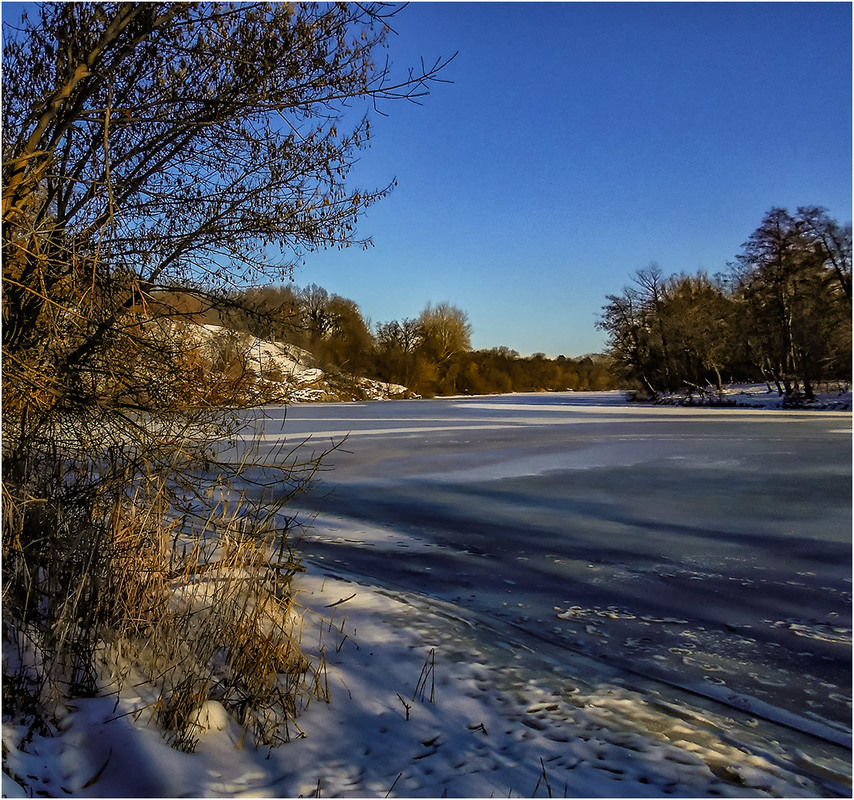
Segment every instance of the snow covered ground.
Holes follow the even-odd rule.
[[[202,736],[193,755],[170,750],[147,716],[144,692],[76,701],[57,735],[19,746],[20,731],[4,725],[7,754],[3,790],[8,796],[582,796],[851,796],[851,414],[834,412],[656,407],[626,403],[618,393],[519,395],[397,403],[306,405],[268,412],[267,444],[304,441],[319,448],[349,435],[304,511],[318,516],[303,543],[309,571],[295,580],[307,613],[302,646],[327,660],[332,703],[313,702],[298,721],[301,734],[280,748],[257,750],[245,743],[236,723],[223,718]]]

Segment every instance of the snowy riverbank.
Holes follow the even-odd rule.
[[[312,571],[299,580],[302,601],[319,615],[308,614],[303,644],[316,652],[325,649],[332,704],[315,701],[298,721],[300,731],[290,743],[271,750],[242,746],[242,730],[232,721],[202,734],[194,754],[179,753],[166,745],[138,694],[129,689],[120,697],[76,700],[57,738],[35,738],[26,752],[16,749],[14,731],[4,726],[8,769],[28,790],[4,774],[3,791],[6,796],[308,797],[418,797],[561,796],[604,797],[717,796],[845,796],[845,750],[829,750],[824,757],[802,753],[793,760],[787,730],[692,698],[578,656],[543,653],[542,643],[502,636],[462,609]]]

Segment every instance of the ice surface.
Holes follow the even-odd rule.
[[[846,745],[850,743],[851,627],[851,446],[849,413],[627,405],[616,392],[602,395],[537,395],[431,401],[387,407],[392,419],[365,405],[299,409],[288,418],[288,430],[302,436],[314,429],[324,435],[349,433],[344,452],[333,454],[334,471],[326,475],[328,495],[316,505],[323,512],[308,550],[315,557],[394,586],[467,606],[536,633],[544,639],[747,708]],[[399,539],[385,550],[327,540],[324,524],[351,525],[350,539],[358,539],[357,528],[394,530]],[[405,538],[421,551],[417,559],[399,560]]]

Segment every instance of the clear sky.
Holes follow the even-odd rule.
[[[452,3],[412,3],[397,16],[389,54],[396,68],[459,53],[445,74],[454,83],[438,86],[422,106],[389,103],[374,121],[372,142],[353,174],[357,184],[372,189],[396,177],[400,186],[362,218],[358,234],[374,238],[374,248],[310,254],[294,276],[299,286],[315,283],[354,300],[373,322],[416,316],[427,302],[449,301],[468,313],[476,349],[504,345],[523,353],[579,355],[603,349],[603,335],[594,326],[607,294],[619,292],[634,272],[655,260],[666,273],[723,270],[772,206],[822,205],[842,224],[852,219],[852,11],[849,3]]]
[[[523,354],[580,355],[603,350],[604,335],[594,327],[607,294],[620,292],[636,270],[656,261],[665,273],[722,271],[773,206],[822,205],[842,224],[852,220],[852,7],[850,3],[736,3],[414,2],[396,16],[388,54],[397,71],[459,52],[444,74],[452,83],[437,86],[421,105],[388,102],[373,120],[373,137],[351,177],[359,188],[378,188],[397,178],[398,188],[361,218],[358,235],[373,238],[375,247],[309,254],[293,276],[299,287],[314,283],[353,300],[374,323],[417,316],[427,303],[450,302],[469,314],[475,348],[507,346]],[[21,4],[4,3],[4,12],[20,13]]]

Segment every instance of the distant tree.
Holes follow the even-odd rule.
[[[826,210],[820,207],[808,206],[798,208],[795,218],[799,223],[803,234],[812,245],[818,257],[833,274],[840,298],[850,313],[852,298],[852,232],[850,224],[844,227],[828,216]]]
[[[613,368],[610,359],[590,359],[590,364],[586,365],[586,373],[584,383],[577,388],[589,391],[604,391],[613,389],[619,387],[614,378]]]
[[[330,332],[332,323],[329,308],[330,296],[327,290],[315,284],[311,284],[299,292],[300,307],[302,318],[302,329],[304,333],[306,346],[310,348],[314,347]]]
[[[650,352],[657,356],[660,381],[664,388],[671,391],[678,387],[678,382],[675,375],[669,337],[668,312],[668,288],[662,271],[656,263],[652,263],[645,269],[637,270],[634,279],[639,289],[639,295],[646,322],[646,331],[650,341]]]
[[[444,393],[453,393],[457,368],[454,362],[455,356],[471,349],[470,337],[472,328],[464,311],[446,301],[433,306],[430,302],[419,315],[418,322],[422,332],[422,340],[418,348],[422,374],[428,371],[435,374],[435,378],[425,382],[425,389],[429,386],[429,392],[440,391]]]
[[[794,217],[784,209],[776,208],[767,213],[760,226],[743,246],[735,267],[735,296],[742,310],[742,332],[755,361],[776,383],[781,394],[790,394],[802,386],[806,398],[812,398],[816,381],[827,375],[830,367],[846,369],[839,357],[841,351],[850,360],[851,323],[850,318],[850,255],[846,256],[845,236],[818,209],[804,209]]]
[[[620,296],[609,296],[599,326],[609,334],[610,350],[625,378],[654,395],[684,387],[698,387],[713,382],[720,387],[722,382],[721,371],[728,362],[730,345],[728,329],[731,304],[725,291],[702,273],[695,276],[682,275],[665,278],[657,265],[636,273],[635,286],[625,288]]]
[[[421,348],[428,356],[440,364],[446,363],[456,354],[471,349],[470,339],[472,327],[465,312],[447,302],[442,302],[435,306],[428,304],[417,319],[422,332]]]
[[[636,273],[633,286],[625,287],[621,295],[609,295],[598,326],[606,332],[615,368],[627,385],[641,386],[652,395],[713,382],[720,388],[725,374],[755,379],[760,376],[777,386],[780,395],[802,392],[812,399],[816,382],[830,378],[848,378],[851,373],[851,232],[830,219],[821,207],[801,207],[794,216],[784,209],[771,209],[742,248],[728,276],[713,280],[703,273],[665,278],[656,264]]]
[[[329,320],[329,326],[325,342],[324,353],[330,364],[351,374],[362,376],[369,369],[374,348],[374,337],[357,304],[353,301],[334,294],[330,299],[327,309]]]
[[[661,372],[662,355],[656,346],[654,329],[650,322],[650,309],[643,295],[634,287],[625,287],[620,295],[607,295],[607,304],[603,307],[602,318],[596,325],[607,333],[609,350],[617,365],[618,374],[631,386],[641,387],[653,395],[659,393],[664,387]]]
[[[820,357],[819,370],[823,375],[839,378],[850,378],[852,359],[851,321],[852,317],[852,234],[851,225],[842,226],[828,216],[826,210],[820,207],[809,206],[797,208],[796,217],[806,237],[812,246],[818,262],[822,264],[827,275],[826,306],[823,313],[826,324],[821,333],[825,340],[826,350]]]
[[[488,352],[496,357],[509,360],[519,359],[520,355],[518,351],[509,348],[505,346],[498,346],[500,347],[493,348]]]
[[[723,388],[722,372],[731,361],[734,347],[732,329],[733,304],[726,291],[702,272],[694,276],[682,275],[669,279],[665,293],[666,299],[662,307],[663,321],[671,346],[672,367],[676,381],[684,385],[701,386],[713,382],[719,391]]]
[[[417,319],[404,318],[400,321],[395,320],[377,325],[376,340],[376,366],[377,376],[382,380],[402,384],[418,392],[415,377],[417,351],[423,339],[423,331]]]
[[[218,324],[248,332],[261,339],[295,343],[302,335],[302,322],[299,298],[293,284],[254,286],[238,292],[232,305],[225,307],[220,303],[216,304]]]

